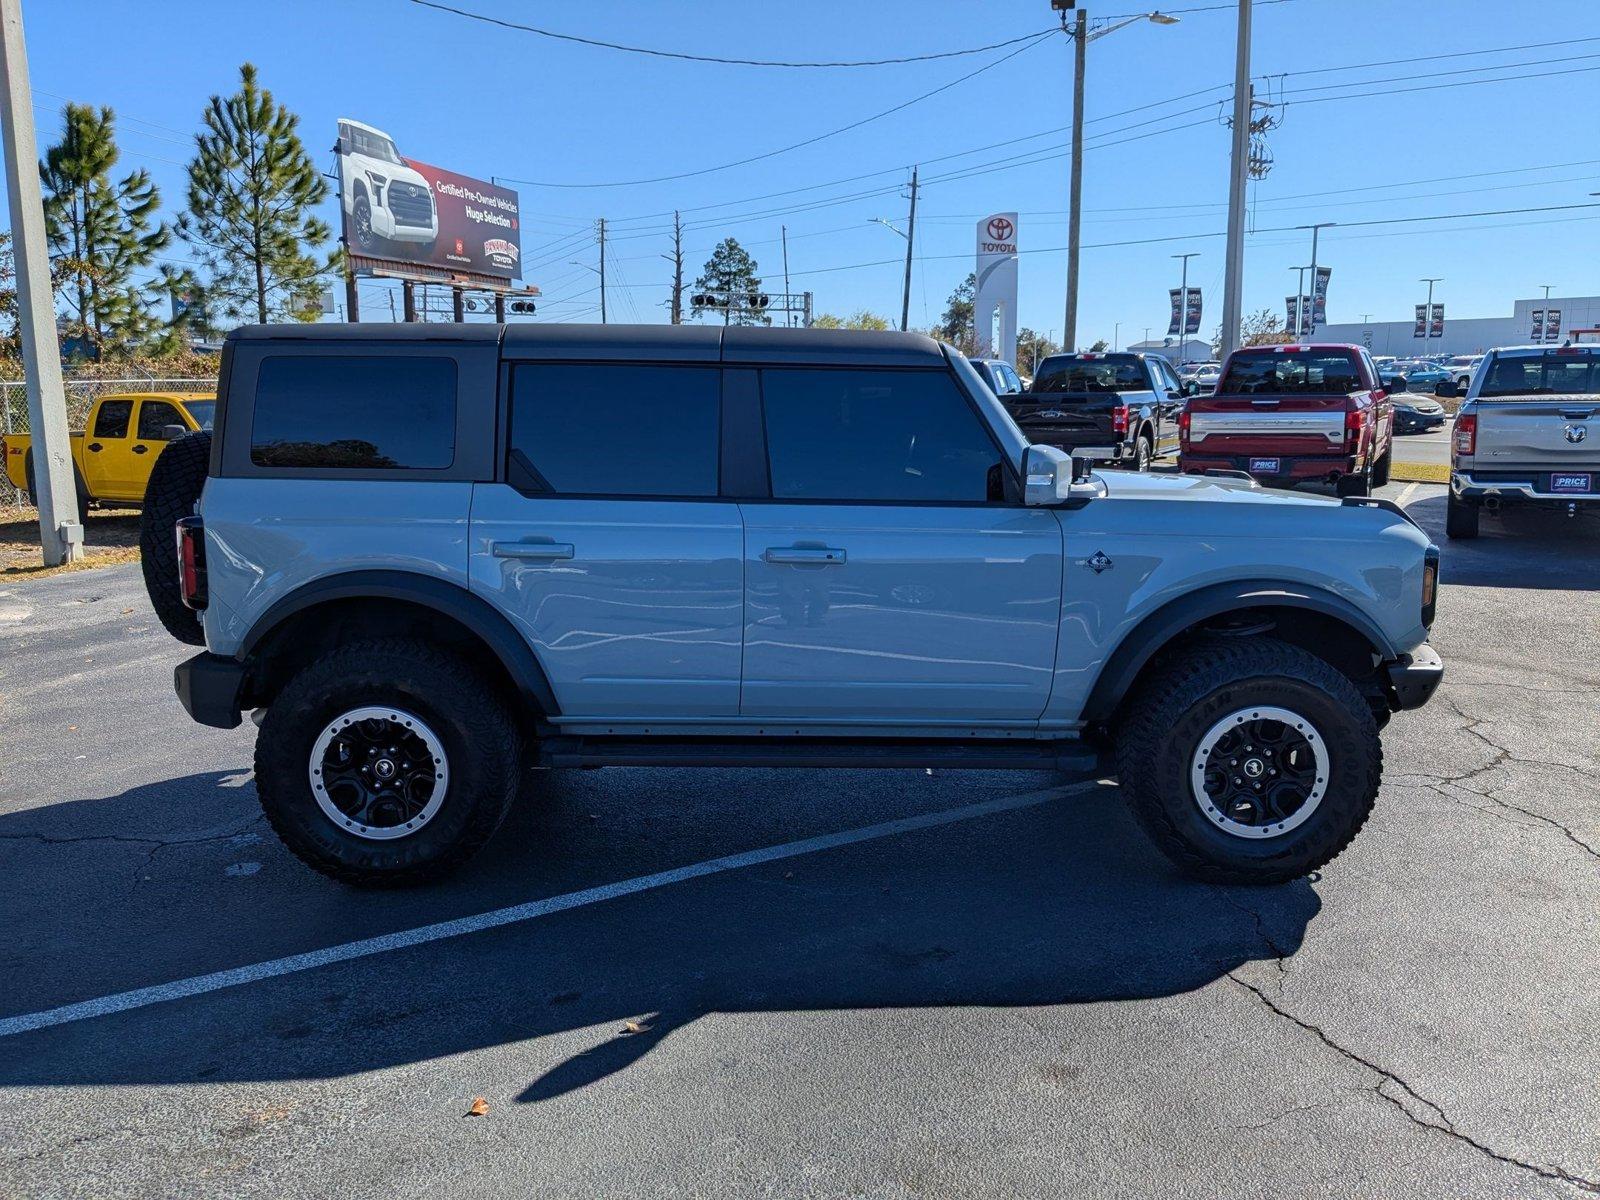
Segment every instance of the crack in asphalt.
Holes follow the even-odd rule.
[[[1397,1074],[1334,1040],[1322,1027],[1294,1015],[1279,1005],[1261,988],[1229,971],[1227,978],[1254,996],[1271,1012],[1313,1036],[1340,1056],[1365,1068],[1380,1077],[1380,1082],[1371,1090],[1401,1113],[1414,1125],[1443,1135],[1459,1142],[1498,1162],[1536,1175],[1544,1179],[1567,1184],[1600,1196],[1600,1181],[1573,1174],[1560,1167],[1533,1163],[1499,1151],[1458,1128],[1441,1106],[1423,1096]],[[1383,1089],[1386,1083],[1403,1093],[1399,1097]],[[1423,1110],[1421,1116],[1406,1103],[1407,1098]]]

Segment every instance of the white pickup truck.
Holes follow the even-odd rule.
[[[1477,370],[1455,421],[1446,532],[1451,539],[1477,537],[1482,512],[1495,514],[1510,506],[1540,506],[1576,516],[1583,511],[1600,512],[1600,346],[1570,344],[1559,347],[1513,347],[1492,349]],[[1447,383],[1440,391],[1454,394]]]

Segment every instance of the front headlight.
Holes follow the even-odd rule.
[[[387,177],[373,171],[369,170],[366,173],[370,181],[377,186],[383,186],[388,182]]]

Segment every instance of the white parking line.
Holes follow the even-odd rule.
[[[1053,788],[748,851],[664,871],[474,915],[158,985],[118,993],[42,1011],[0,1019],[0,1038],[35,1030],[104,1016],[510,925],[702,877],[995,814],[1037,806],[1065,794],[1072,789]]]
[[[1397,501],[1398,505],[1403,508],[1420,487],[1421,482],[1412,482],[1403,490]]]

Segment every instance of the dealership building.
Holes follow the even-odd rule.
[[[1441,336],[1426,338],[1417,335],[1419,325],[1413,316],[1400,320],[1359,323],[1331,323],[1317,330],[1312,340],[1319,342],[1362,344],[1376,354],[1403,357],[1439,352],[1453,354],[1479,353],[1496,346],[1525,345],[1537,342],[1555,345],[1567,341],[1600,342],[1600,296],[1561,297],[1553,295],[1549,298],[1515,300],[1510,317],[1453,317],[1447,305]]]

